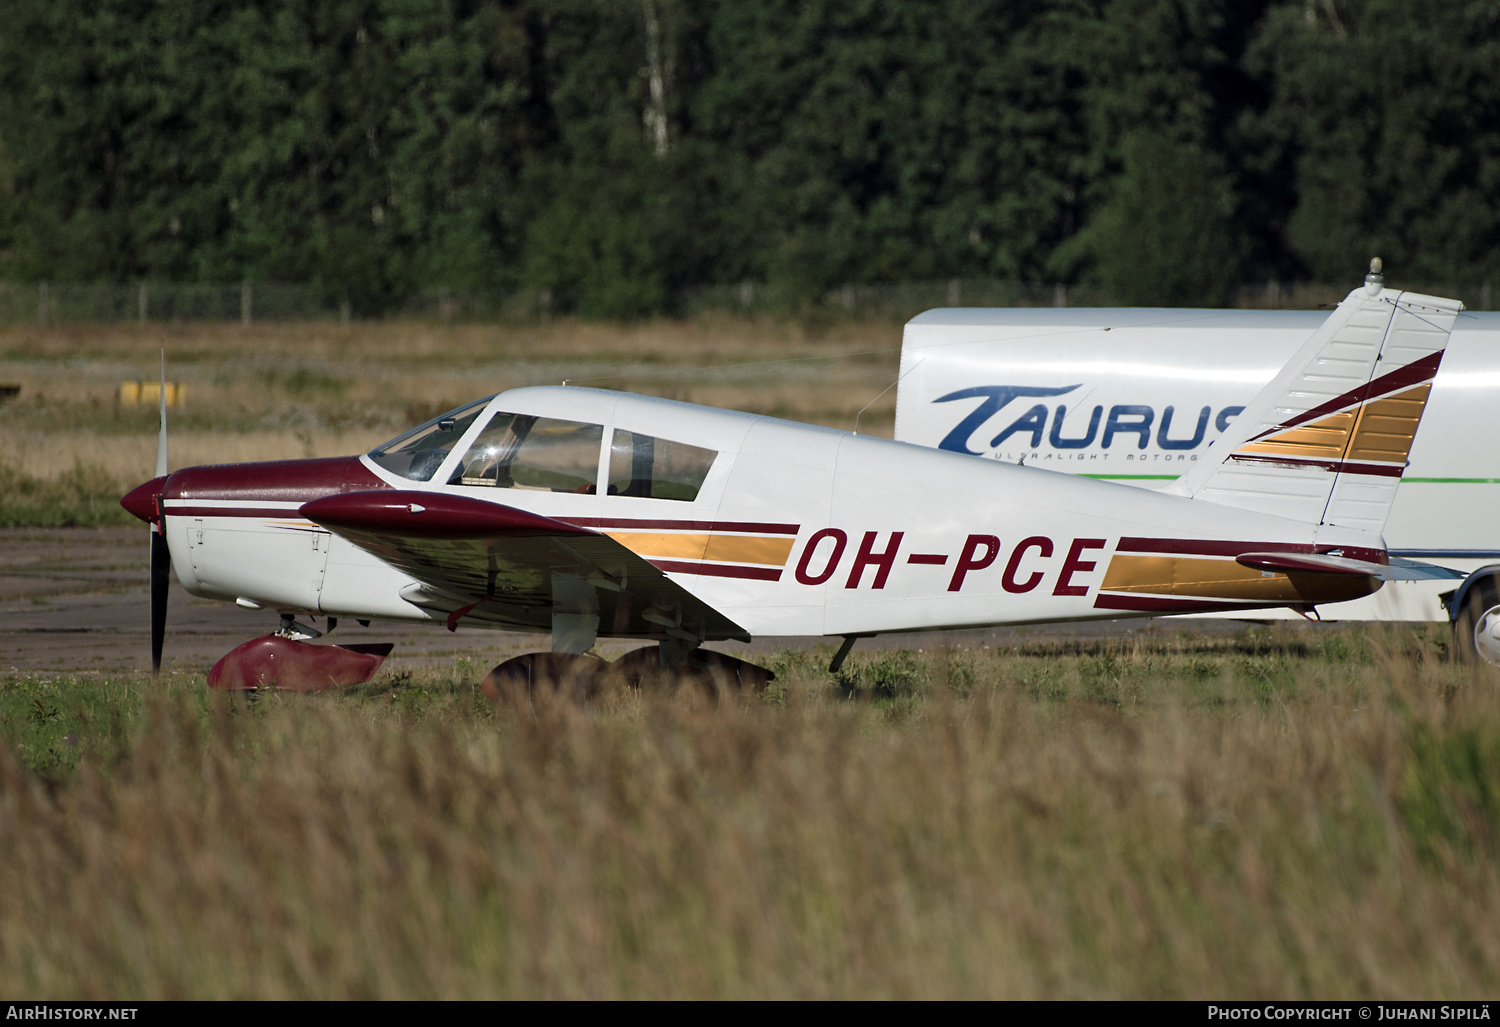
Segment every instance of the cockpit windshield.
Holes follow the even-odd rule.
[[[373,450],[368,454],[373,461],[388,470],[414,481],[429,481],[449,453],[491,400],[490,396],[448,412],[400,435]]]

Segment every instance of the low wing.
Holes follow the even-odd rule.
[[[551,630],[554,605],[597,604],[600,633],[627,637],[750,640],[744,629],[667,577],[663,572],[607,536],[591,530],[492,502],[429,492],[380,490],[330,496],[306,503],[300,514],[416,578],[422,585],[403,590],[402,597],[423,608],[449,613],[450,630],[463,617],[543,632]]]
[[[1366,576],[1382,580],[1404,581],[1442,579],[1461,579],[1466,576],[1461,572],[1404,558],[1391,558],[1389,563],[1377,563],[1329,554],[1316,554],[1261,552],[1240,554],[1236,559],[1239,564],[1260,570],[1287,573],[1311,573]]]

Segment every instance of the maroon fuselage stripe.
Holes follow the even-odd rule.
[[[1245,454],[1236,453],[1229,456],[1233,461],[1300,467],[1317,467],[1330,472],[1341,473],[1351,473],[1400,478],[1404,471],[1404,465],[1364,463],[1359,462]]]
[[[1350,558],[1375,563],[1385,563],[1387,558],[1383,550],[1355,547],[1284,542],[1258,542],[1215,540],[1122,537],[1116,548],[1116,553],[1138,553],[1237,557],[1245,553],[1288,553],[1325,554],[1335,550]]]
[[[670,560],[650,560],[649,562],[662,571],[681,573],[772,581],[779,581],[783,570],[774,568],[732,566]]]
[[[800,525],[780,523],[758,522],[664,520],[654,519],[558,517],[558,520],[581,527],[730,532],[790,535],[795,536],[800,532]]]
[[[1225,610],[1250,610],[1292,605],[1284,603],[1243,603],[1166,598],[1108,593],[1100,593],[1093,604],[1096,609],[1105,609],[1159,613],[1211,612]]]
[[[639,519],[558,517],[557,521],[577,527],[594,528],[619,528],[753,533],[796,536],[800,529],[800,525],[759,522],[650,520]],[[303,519],[298,508],[175,506],[168,506],[168,516],[206,516]],[[441,498],[444,493],[433,493],[434,497]]]
[[[1359,387],[1325,402],[1270,429],[1255,437],[1259,439],[1275,433],[1342,410],[1352,405],[1362,403],[1373,397],[1377,397],[1412,387],[1434,377],[1439,367],[1444,351],[1439,350],[1403,367],[1374,379]]]
[[[298,508],[270,508],[248,507],[230,508],[182,506],[168,506],[165,513],[169,517],[230,517],[264,519],[272,518],[305,521]]]

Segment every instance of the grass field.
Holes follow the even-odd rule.
[[[514,387],[572,380],[577,384],[624,389],[852,429],[861,407],[860,430],[889,436],[894,422],[894,391],[880,395],[895,379],[901,332],[899,324],[847,322],[816,332],[794,324],[721,319],[619,325],[563,321],[529,327],[392,322],[283,324],[76,325],[44,330],[28,327],[0,328],[0,383],[21,385],[20,396],[0,407],[0,525],[125,523],[114,502],[125,489],[151,476],[156,448],[156,410],[118,403],[120,381],[156,378],[162,346],[166,346],[169,378],[186,384],[186,403],[170,412],[171,466],[362,453],[397,432],[473,398]]]
[[[57,997],[1241,997],[1480,998],[1500,986],[1500,681],[1445,661],[1439,633],[1282,627],[1208,641],[1188,635],[1015,650],[858,653],[840,676],[825,672],[826,655],[783,653],[771,692],[713,709],[686,698],[616,696],[594,708],[494,709],[475,689],[483,666],[379,678],[342,694],[269,696],[247,705],[207,694],[200,678],[0,679],[0,993]]]

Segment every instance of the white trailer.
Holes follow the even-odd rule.
[[[996,460],[1155,488],[1166,486],[1200,459],[1214,439],[1327,317],[1325,312],[1125,308],[956,308],[929,310],[905,326],[894,433],[898,440]],[[1435,621],[1477,617],[1500,604],[1500,448],[1494,444],[1500,424],[1500,313],[1466,312],[1458,318],[1384,532],[1390,554],[1463,571],[1465,580],[1392,582],[1364,599],[1323,607],[1325,619]]]

